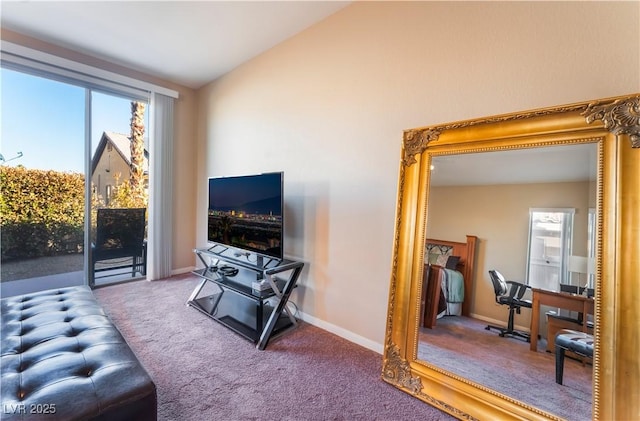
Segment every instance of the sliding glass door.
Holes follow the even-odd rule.
[[[1,256],[1,278],[3,295],[81,284],[85,282],[84,261],[85,193],[85,89],[75,86],[3,68],[1,72],[2,82],[2,108],[0,176],[1,194],[0,204]]]
[[[106,94],[85,86],[79,86],[2,67],[2,147],[0,158],[0,230],[2,237],[1,269],[2,295],[6,296],[59,287],[87,284],[91,285],[139,278],[146,273],[146,233],[149,159],[146,133],[148,108],[146,99]],[[141,234],[137,234],[135,247],[130,246],[131,236],[118,240],[112,233],[131,234],[134,227],[125,213],[106,223],[97,219],[104,208],[131,208],[144,209],[138,223]],[[124,251],[101,254],[99,245],[109,248],[129,248]],[[93,282],[99,278],[104,278],[103,282]]]

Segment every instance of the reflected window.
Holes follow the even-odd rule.
[[[530,212],[529,237],[527,268],[527,282],[531,287],[558,291],[561,283],[567,283],[569,277],[568,262],[572,249],[572,232],[575,209],[543,209],[531,208]]]

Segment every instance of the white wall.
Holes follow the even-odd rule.
[[[198,92],[197,246],[206,245],[206,177],[283,170],[285,174],[286,229],[285,248],[288,255],[304,260],[308,265],[294,300],[310,320],[373,349],[382,350],[385,329],[401,139],[403,129],[477,117],[640,92],[640,43],[638,32],[640,5],[636,2],[613,3],[579,2],[357,2],[247,63]]]

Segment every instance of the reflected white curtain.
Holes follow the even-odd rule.
[[[172,247],[173,241],[172,230],[173,226],[172,217],[173,193],[173,141],[174,99],[170,97],[156,93],[151,94],[150,135],[149,184],[149,212],[148,235],[147,280],[156,280],[171,276],[172,268]]]

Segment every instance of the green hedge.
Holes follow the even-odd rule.
[[[0,166],[0,205],[1,255],[2,260],[76,253],[83,252],[84,222],[84,175],[76,173],[65,173],[53,171],[27,169],[20,167],[12,167]]]

